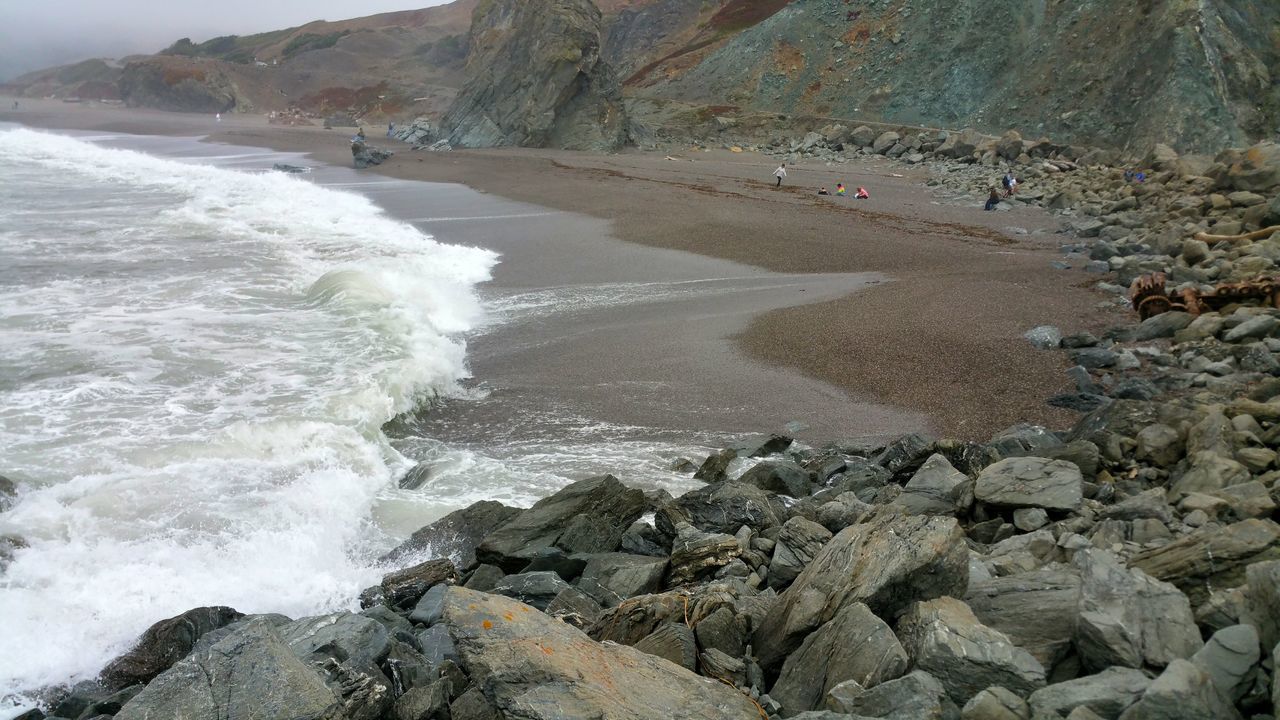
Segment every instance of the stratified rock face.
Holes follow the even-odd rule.
[[[592,0],[487,0],[477,7],[473,16],[466,83],[440,124],[452,145],[467,147],[526,146],[604,151],[616,149],[626,141],[627,133],[619,86],[611,68],[601,59],[601,15]]]
[[[120,96],[128,106],[154,108],[168,111],[216,113],[229,111],[237,107],[237,96],[234,88],[215,63],[167,56],[159,56],[127,64],[119,80]]]
[[[456,645],[461,665],[472,678],[484,678],[479,687],[490,704],[505,716],[534,719],[569,718],[599,718],[603,720],[645,720],[652,718],[727,720],[756,717],[756,709],[749,699],[724,683],[698,676],[670,662],[629,647],[597,643],[578,630],[512,600],[454,587],[445,593],[442,620]]]
[[[190,610],[180,615],[155,623],[142,636],[134,647],[108,664],[101,674],[99,681],[110,690],[116,690],[140,683],[147,683],[187,655],[204,634],[222,627],[243,617],[241,613],[227,607],[203,607]]]

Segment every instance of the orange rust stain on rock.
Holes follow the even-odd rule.
[[[492,629],[493,623],[487,619],[482,622],[482,627],[487,630]]]
[[[506,612],[508,613],[504,613],[503,617],[508,621],[513,621],[514,619],[514,615],[510,612]]]
[[[528,613],[530,610],[530,608],[526,606],[522,605],[518,608],[521,612]]]
[[[544,654],[549,656],[555,653],[553,650],[549,648],[544,646],[540,646],[540,648]]]

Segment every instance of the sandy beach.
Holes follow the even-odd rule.
[[[1039,210],[1020,207],[1008,212],[983,213],[980,198],[965,206],[939,201],[925,184],[929,171],[877,158],[833,166],[808,161],[792,166],[781,190],[772,186],[774,159],[757,154],[694,150],[596,155],[558,151],[514,150],[415,152],[369,128],[373,143],[398,152],[388,163],[368,171],[402,179],[456,183],[503,198],[603,220],[603,230],[626,243],[680,251],[786,274],[879,273],[889,280],[837,297],[817,295],[753,317],[735,335],[746,356],[771,366],[791,368],[845,393],[852,402],[898,410],[897,418],[925,417],[923,430],[968,439],[983,439],[1015,422],[1066,425],[1075,415],[1043,404],[1046,398],[1069,388],[1062,355],[1038,351],[1020,336],[1034,325],[1053,324],[1068,332],[1103,327],[1115,311],[1097,309],[1102,296],[1083,287],[1087,278],[1080,271],[1051,268],[1067,236],[1055,234],[1057,220]],[[308,154],[315,162],[349,165],[348,130],[270,126],[261,116],[225,116],[221,122],[203,116],[24,100],[19,110],[0,113],[0,119],[40,127],[157,135],[207,136],[207,140]],[[867,186],[873,196],[867,201],[815,195],[817,186]],[[583,358],[585,367],[611,368],[604,354]],[[514,217],[509,227],[516,233],[527,222]],[[610,374],[602,370],[591,376],[597,383]],[[485,232],[503,232],[491,222]]]

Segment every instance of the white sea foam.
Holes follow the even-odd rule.
[[[461,334],[481,321],[473,286],[487,278],[496,257],[487,251],[442,245],[408,225],[389,218],[362,196],[321,187],[283,174],[249,174],[162,159],[25,129],[0,134],[0,371],[0,472],[20,484],[18,505],[0,516],[0,535],[20,536],[26,544],[0,576],[0,697],[91,675],[150,623],[197,605],[228,604],[244,612],[312,613],[346,604],[376,577],[371,510],[378,495],[407,463],[379,431],[384,422],[432,394],[450,392],[466,374]]]

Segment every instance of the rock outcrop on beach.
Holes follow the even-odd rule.
[[[477,7],[472,22],[466,81],[454,102],[441,120],[442,134],[453,146],[470,147],[524,146],[606,151],[615,149],[627,141],[627,129],[620,90],[613,72],[601,55],[601,14],[592,0],[547,0],[543,2],[523,2],[519,0],[486,0]]]
[[[232,82],[217,64],[201,60],[180,58],[155,58],[132,62],[124,67],[119,82],[120,96],[129,106],[154,108],[168,111],[212,113],[228,112],[236,108],[240,100]]]

